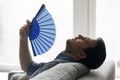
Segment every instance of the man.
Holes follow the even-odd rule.
[[[102,64],[104,61],[106,57],[106,51],[104,41],[100,38],[96,39],[92,39],[87,37],[81,36],[83,35],[78,35],[78,36],[72,39],[68,39],[66,42],[66,49],[59,54],[54,60],[47,63],[39,63],[39,64],[34,62],[33,60],[32,62],[32,58],[29,50],[28,43],[28,37],[30,25],[31,24],[30,21],[27,20],[26,22],[28,23],[24,25],[24,26],[20,28],[20,33],[19,31],[20,37],[20,47],[19,52],[21,68],[26,72],[30,79],[31,78],[35,76],[43,71],[48,69],[56,65],[56,64],[68,62],[76,62],[81,63],[88,67],[90,69],[95,69],[102,65]]]

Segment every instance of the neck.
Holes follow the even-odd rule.
[[[60,53],[66,54],[70,55],[68,54],[74,54],[72,53],[71,53],[68,51],[65,50]]]
[[[79,59],[80,61],[79,55],[78,57],[76,53],[71,53],[64,51],[60,52],[64,54],[65,54],[73,58],[78,61]]]
[[[70,54],[69,56],[73,58],[78,61],[81,60],[79,56],[76,55],[78,54]]]

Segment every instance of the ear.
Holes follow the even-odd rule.
[[[77,53],[77,56],[81,59],[85,59],[87,56],[85,52],[81,51],[82,52]]]

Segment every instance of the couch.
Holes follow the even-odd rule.
[[[115,64],[113,60],[106,60],[101,67],[97,68],[99,69],[90,70],[85,66],[81,64],[75,63],[62,63],[55,66],[54,67],[47,70],[43,72],[31,79],[29,80],[114,80],[115,78]],[[26,80],[25,78],[25,74],[24,72],[20,72],[12,71],[13,72],[9,72],[8,79],[9,80]]]

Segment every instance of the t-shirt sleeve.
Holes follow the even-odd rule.
[[[37,63],[33,61],[32,61],[28,67],[27,74],[29,76],[30,76],[39,68],[45,64],[46,63]]]

